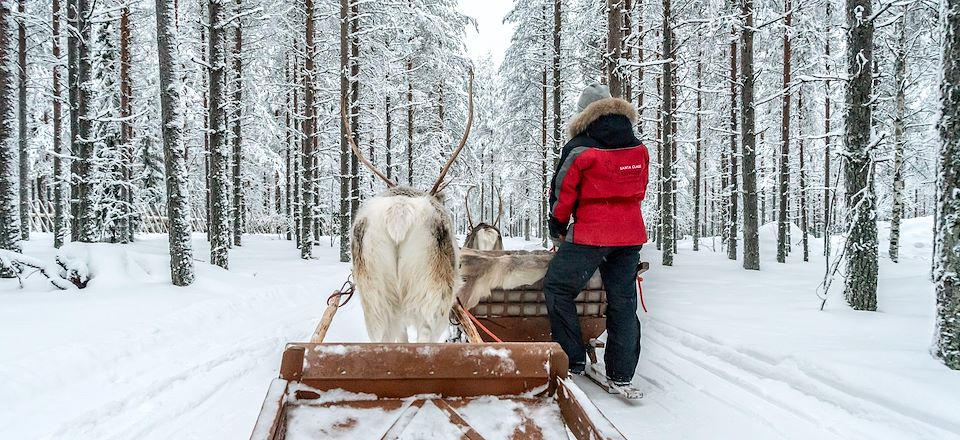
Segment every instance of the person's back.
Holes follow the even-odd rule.
[[[640,250],[647,239],[640,206],[647,188],[649,159],[648,151],[636,137],[632,128],[637,116],[635,108],[627,101],[611,97],[605,86],[594,84],[585,89],[579,100],[580,113],[569,124],[570,140],[564,148],[550,188],[550,236],[559,247],[545,277],[544,286],[553,339],[563,347],[569,358],[571,373],[582,373],[585,367],[586,357],[574,300],[595,271],[599,268],[607,293],[607,340],[604,358],[607,378],[615,385],[629,385],[635,372],[640,350],[640,330],[637,318],[636,270]]]
[[[635,108],[627,101],[609,96],[589,103],[569,124],[568,131],[571,139],[563,149],[558,169],[551,184],[550,203],[553,226],[562,226],[568,223],[572,214],[576,222],[576,233],[570,233],[560,228],[567,241],[594,246],[615,246],[638,245],[647,242],[646,232],[639,206],[644,197],[648,179],[649,152],[635,136],[632,127],[637,117]]]

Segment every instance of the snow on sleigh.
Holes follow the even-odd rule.
[[[473,306],[473,315],[458,304],[453,312],[467,343],[321,343],[341,300],[336,291],[311,343],[288,343],[281,362],[280,375],[271,385],[250,440],[343,439],[625,439],[568,376],[568,359],[558,344],[551,342],[542,291],[539,282],[552,255],[541,251],[464,251],[461,266],[466,283],[460,294],[463,304]],[[592,280],[577,302],[586,340],[596,338],[604,329],[605,295],[598,280]],[[508,289],[490,289],[489,297],[482,300],[467,298],[470,288],[484,290],[484,277],[495,277],[505,261],[507,265],[523,264],[531,269]],[[475,322],[486,328],[505,342],[483,342]]]

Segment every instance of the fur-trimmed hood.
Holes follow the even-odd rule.
[[[629,102],[620,98],[606,98],[593,102],[571,120],[567,129],[571,139],[585,132],[591,124],[603,116],[608,115],[622,115],[627,117],[630,121],[631,125],[636,123],[638,116],[636,108]]]

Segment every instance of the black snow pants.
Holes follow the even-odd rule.
[[[563,241],[549,266],[544,281],[544,292],[551,325],[552,339],[560,344],[569,358],[570,371],[574,373],[582,372],[586,364],[586,350],[583,344],[580,325],[575,303],[575,299],[598,268],[606,291],[608,304],[606,314],[607,337],[604,358],[607,378],[620,383],[632,381],[640,355],[640,325],[637,315],[638,296],[636,288],[637,268],[641,246],[603,247],[580,245]]]

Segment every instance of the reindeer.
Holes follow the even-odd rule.
[[[499,205],[498,214],[492,225],[484,222],[474,225],[469,206],[469,196],[474,187],[470,187],[467,191],[464,202],[465,202],[469,231],[466,237],[463,247],[482,251],[493,250],[503,250],[502,236],[498,226],[503,213],[502,197],[498,188],[497,192]]]
[[[357,212],[352,231],[352,267],[364,312],[369,339],[376,342],[408,342],[407,328],[416,328],[418,342],[437,342],[447,327],[449,313],[456,301],[456,293],[462,283],[459,271],[459,250],[455,241],[452,216],[443,203],[441,193],[447,173],[466,144],[473,123],[473,75],[471,71],[469,82],[468,119],[462,139],[442,169],[430,191],[397,185],[364,157],[355,142],[347,118],[345,104],[341,106],[341,116],[352,151],[363,164],[388,186],[386,191],[364,202]]]

